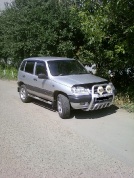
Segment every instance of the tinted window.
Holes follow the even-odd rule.
[[[36,75],[41,74],[47,74],[46,67],[45,63],[41,62],[37,62],[36,69],[35,75],[36,73]]]
[[[25,68],[25,72],[27,72],[33,74],[34,64],[36,62],[31,61],[27,61],[26,67]]]
[[[20,71],[21,69],[23,72],[25,65],[26,61],[23,61],[20,67]]]
[[[74,60],[57,60],[53,61],[48,61],[48,65],[51,73],[51,75],[55,76],[64,75],[73,75],[82,74],[86,74],[87,72],[86,70],[78,61]]]

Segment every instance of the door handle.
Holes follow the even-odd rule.
[[[32,80],[37,81],[37,79],[35,78]]]

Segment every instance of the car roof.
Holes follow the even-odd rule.
[[[31,58],[27,58],[23,60],[34,61],[32,60],[37,61],[41,61],[39,60],[44,61],[58,60],[76,60],[72,58],[62,57],[29,57]]]

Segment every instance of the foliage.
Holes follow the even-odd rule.
[[[128,111],[129,112],[134,112],[134,101],[133,103],[130,99],[130,96],[126,94],[125,96],[124,93],[120,94],[122,93],[118,94],[118,96],[116,96],[115,101],[115,105],[119,107],[120,108],[122,108]]]
[[[12,67],[8,68],[10,67],[6,68],[2,68],[0,65],[0,78],[2,79],[15,80],[17,79],[17,69],[16,69]]]
[[[134,11],[134,2],[128,1],[127,0],[123,1],[121,0],[117,1],[113,0],[115,1],[101,1],[101,3],[98,3],[98,1],[94,1],[94,5],[92,9],[92,11],[90,7],[92,1],[87,1],[87,3],[83,11],[83,8],[79,13],[80,18],[81,16],[81,27],[84,32],[85,35],[86,45],[84,46],[87,51],[90,51],[91,54],[94,54],[92,60],[97,64],[100,70],[100,64],[102,69],[98,72],[102,74],[102,75],[106,75],[106,73],[103,74],[102,72],[102,71],[106,71],[110,69],[115,71],[119,69],[123,70],[131,66],[131,67],[134,66],[134,46],[130,44],[132,44],[134,40],[134,25],[133,27],[134,21],[133,17]],[[87,52],[87,56],[88,58],[88,54]]]
[[[59,1],[53,0],[44,1],[36,0],[23,1],[21,0],[15,0],[1,15],[1,22],[2,26],[0,27],[1,35],[1,58],[11,58],[14,65],[21,61],[24,57],[39,56],[49,56],[47,55],[56,56],[66,56],[71,57],[75,55],[75,50],[78,48],[79,42],[77,44],[76,40],[81,33],[81,31],[77,22],[77,15],[72,12],[69,6],[65,3],[59,3]],[[74,19],[73,17],[74,14]]]
[[[132,104],[126,104],[121,107],[125,109],[129,112],[134,112],[134,103],[130,103]]]

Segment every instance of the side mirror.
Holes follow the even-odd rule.
[[[38,74],[38,78],[41,79],[48,79],[48,76],[44,74]]]

